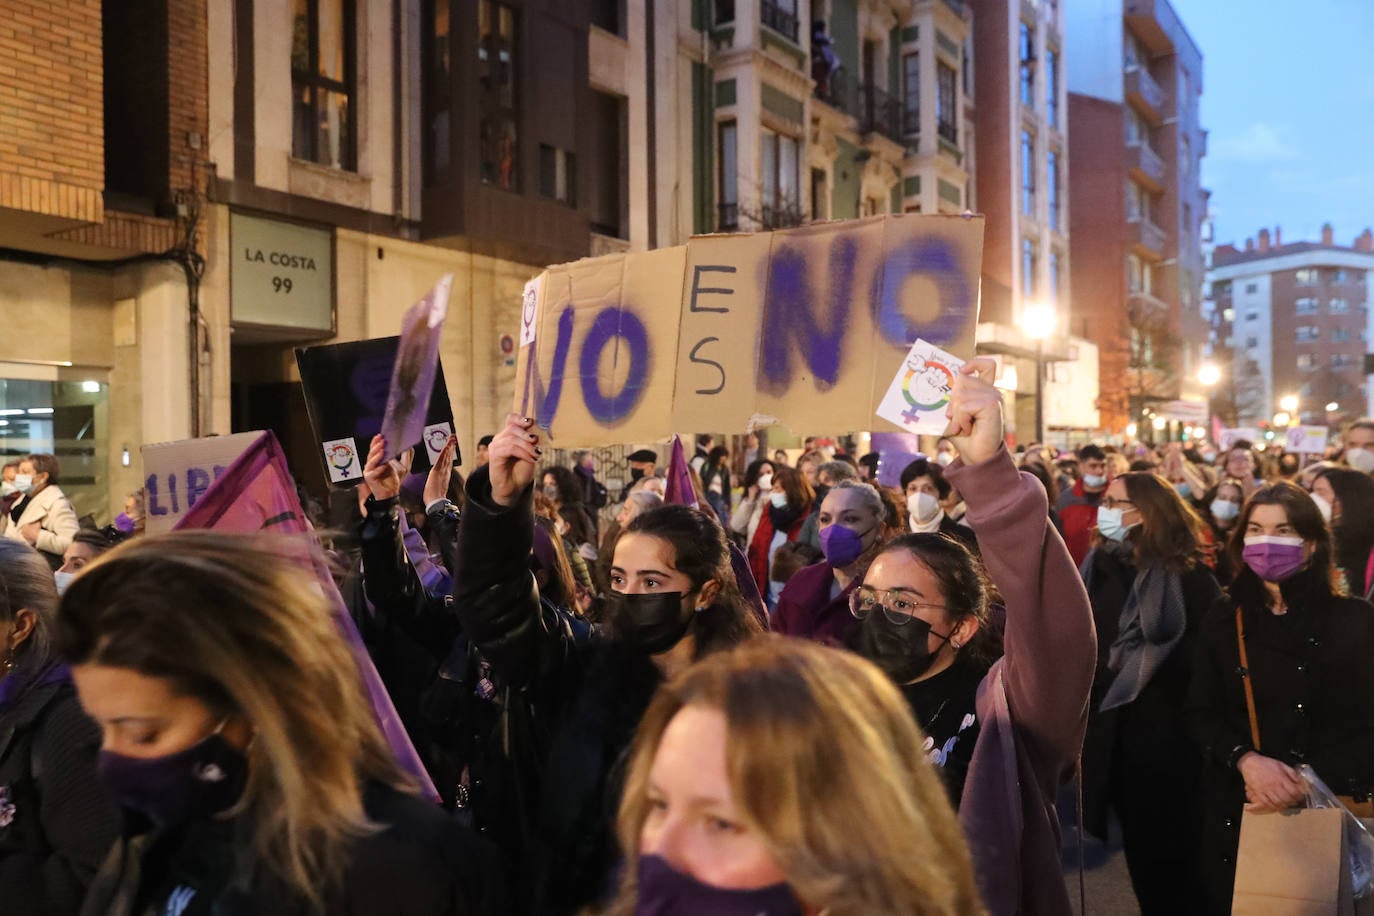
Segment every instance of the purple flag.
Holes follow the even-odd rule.
[[[665,484],[665,502],[697,508],[698,503],[680,438],[674,435]]]
[[[888,487],[899,487],[901,473],[911,461],[923,456],[920,450],[918,438],[915,434],[895,432],[874,432],[871,437],[871,449],[880,455],[877,477],[878,484]]]
[[[453,274],[445,274],[430,292],[405,313],[384,416],[380,431],[387,444],[387,458],[395,458],[406,449],[420,443],[423,436],[439,357],[439,340],[446,315]]]
[[[314,576],[332,607],[335,624],[352,650],[370,702],[382,730],[403,769],[416,779],[427,796],[436,801],[440,798],[413,745],[378,674],[314,542],[314,532],[303,512],[280,445],[272,432],[267,431],[237,458],[175,525],[174,530],[203,529],[242,533],[265,533],[308,536],[300,541],[302,549],[291,558],[301,565],[303,574]]]

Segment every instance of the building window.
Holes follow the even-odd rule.
[[[450,6],[449,0],[427,0],[427,20],[433,25],[426,38],[426,55],[427,63],[423,93],[424,116],[426,129],[423,164],[426,186],[434,185],[438,176],[448,169],[451,159],[451,104],[452,88]]]
[[[1336,369],[1345,368],[1356,364],[1356,357],[1346,354],[1333,354],[1330,359],[1330,367]]]
[[[786,37],[794,43],[798,40],[797,0],[761,0],[761,11],[763,24]]]
[[[539,189],[541,196],[555,200],[573,207],[576,207],[575,180],[575,154],[541,143],[539,150]]]
[[[1034,41],[1033,26],[1023,21],[1020,24],[1019,41],[1020,63],[1020,100],[1023,105],[1034,107]]]
[[[1345,313],[1349,311],[1348,301],[1342,298],[1334,298],[1329,301],[1329,309],[1331,313],[1336,314]]]
[[[1128,146],[1143,145],[1148,145],[1148,130],[1139,114],[1132,108],[1128,106],[1125,110],[1125,120],[1126,142]]]
[[[1337,328],[1332,331],[1331,341],[1334,343],[1345,343],[1350,341],[1350,331],[1345,328]]]
[[[920,57],[918,53],[908,53],[903,57],[903,82],[902,89],[903,111],[903,133],[908,136],[916,136],[920,132]]]
[[[1145,272],[1142,260],[1137,255],[1127,255],[1127,275],[1128,293],[1135,294],[1149,292],[1146,288]]]
[[[1314,326],[1298,326],[1296,329],[1296,340],[1300,342],[1314,342],[1320,339],[1320,332],[1318,328]]]
[[[1180,144],[1180,155],[1179,166],[1181,181],[1186,183],[1191,179],[1192,167],[1193,166],[1192,159],[1191,142],[1187,136],[1182,136]]]
[[[1308,353],[1303,353],[1297,355],[1297,365],[1300,370],[1311,370],[1317,366],[1315,355]]]
[[[1128,180],[1126,186],[1126,213],[1128,221],[1150,221],[1150,198],[1148,193],[1142,189],[1133,181]]]
[[[1247,283],[1244,290],[1246,294],[1253,294],[1257,292],[1258,288],[1258,283]]]
[[[1300,285],[1313,285],[1319,283],[1319,270],[1314,268],[1296,270],[1296,283]]]
[[[718,127],[719,171],[719,181],[718,198],[719,202],[718,227],[722,230],[732,230],[739,226],[738,187],[737,132],[737,124],[734,120],[721,123]]]
[[[865,197],[862,203],[861,216],[872,216],[881,214],[885,212],[884,204],[880,199],[873,197]]]
[[[1035,173],[1034,136],[1028,131],[1023,130],[1021,136],[1021,159],[1022,213],[1033,216],[1035,211]]]
[[[971,36],[965,40],[961,58],[962,80],[964,94],[971,97],[974,93],[973,40]]]
[[[1057,151],[1049,151],[1047,158],[1047,191],[1049,211],[1049,222],[1052,229],[1057,231],[1061,229],[1060,220],[1060,212],[1061,206],[1060,191],[1059,157]]]
[[[801,215],[800,211],[798,165],[798,141],[794,138],[762,129],[760,137],[760,147],[762,186],[762,222],[765,229],[780,228],[799,224]]]
[[[518,136],[516,112],[517,92],[517,66],[516,13],[511,7],[493,0],[478,0],[478,38],[477,45],[479,93],[480,176],[483,182],[507,190],[518,190]]]
[[[1036,254],[1035,242],[1030,239],[1023,239],[1022,248],[1022,292],[1024,297],[1028,298],[1033,297],[1035,288]]]
[[[1247,349],[1254,349],[1258,347],[1258,339],[1255,337],[1247,337],[1245,345]]]
[[[352,170],[355,166],[354,91],[354,8],[350,0],[295,0],[291,60],[293,107],[292,153],[294,157],[338,169]]]
[[[1341,284],[1347,281],[1347,275],[1345,270],[1339,269],[1334,269],[1329,276],[1329,283],[1334,284]]]
[[[1186,309],[1191,309],[1194,304],[1196,293],[1196,283],[1193,272],[1188,269],[1183,269],[1180,273],[1180,301],[1182,306]]]
[[[937,131],[940,137],[953,144],[958,144],[957,115],[957,75],[954,69],[942,63],[937,62]]]
[[[827,190],[827,174],[824,170],[812,168],[811,173],[811,217],[812,221],[826,219],[828,211],[826,206]]]
[[[1124,68],[1128,71],[1135,69],[1143,65],[1145,58],[1144,54],[1137,40],[1133,34],[1127,32],[1124,37],[1123,51],[1124,55]]]
[[[1259,317],[1259,313],[1254,311],[1245,313],[1244,320],[1247,322],[1253,322],[1258,321]]]
[[[1303,315],[1309,315],[1318,313],[1319,301],[1315,298],[1309,298],[1300,298],[1296,300],[1295,305],[1296,314]]]
[[[1059,127],[1058,110],[1058,99],[1059,51],[1049,48],[1046,53],[1045,64],[1046,99],[1047,103],[1046,110],[1048,123],[1053,127]]]
[[[1056,251],[1052,250],[1049,255],[1048,270],[1048,278],[1050,286],[1050,293],[1052,301],[1057,304],[1060,299],[1061,276],[1060,265],[1060,254]]]

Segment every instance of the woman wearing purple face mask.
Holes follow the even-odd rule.
[[[1256,490],[1240,514],[1229,546],[1238,571],[1226,597],[1219,601],[1200,626],[1198,653],[1187,708],[1190,726],[1204,753],[1203,873],[1208,896],[1206,912],[1230,913],[1242,812],[1280,810],[1301,803],[1306,790],[1294,767],[1305,762],[1339,795],[1358,795],[1374,784],[1374,667],[1367,661],[1374,650],[1374,606],[1347,595],[1333,567],[1331,537],[1318,506],[1303,489],[1284,481]],[[1247,692],[1253,693],[1253,719]]]
[[[641,722],[629,760],[618,821],[619,839],[627,854],[620,895],[608,911],[615,916],[814,916],[836,914],[936,913],[963,916],[984,912],[975,884],[968,848],[939,782],[921,750],[921,737],[894,685],[877,668],[843,652],[788,639],[758,639],[694,664],[660,689]]]
[[[818,517],[819,535],[825,560],[796,572],[783,589],[771,621],[772,631],[842,646],[856,622],[850,611],[849,596],[862,578],[872,559],[894,533],[886,524],[886,508],[880,494],[871,485],[854,481],[841,481],[825,496]]]

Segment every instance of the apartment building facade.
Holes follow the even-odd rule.
[[[1214,307],[1213,347],[1223,372],[1216,400],[1224,422],[1250,427],[1271,423],[1286,397],[1296,397],[1299,406],[1293,419],[1305,424],[1337,426],[1374,411],[1374,390],[1368,380],[1366,358],[1374,331],[1369,309],[1374,300],[1374,234],[1367,228],[1348,247],[1335,244],[1333,227],[1327,224],[1319,242],[1283,243],[1281,230],[1262,229],[1240,247],[1230,244],[1217,246],[1207,278]]]
[[[1103,426],[1116,431],[1154,415],[1166,422],[1194,422],[1199,411],[1205,415],[1206,393],[1197,380],[1207,335],[1200,297],[1205,269],[1201,236],[1208,194],[1200,185],[1200,160],[1206,153],[1206,135],[1198,119],[1198,101],[1202,92],[1202,55],[1167,0],[1077,0],[1067,8],[1070,153],[1073,162],[1069,190],[1072,218],[1073,330],[1099,344]]]

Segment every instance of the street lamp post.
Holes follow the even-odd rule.
[[[1044,413],[1044,387],[1045,375],[1044,340],[1055,330],[1056,316],[1052,306],[1039,303],[1028,303],[1022,313],[1020,324],[1024,333],[1036,341],[1035,427],[1036,431],[1036,441],[1043,444],[1045,440]]]
[[[1212,400],[1213,390],[1220,380],[1221,376],[1221,369],[1213,363],[1209,362],[1203,364],[1199,369],[1197,377],[1200,384],[1204,387],[1206,394],[1207,419],[1210,424],[1212,417]]]

